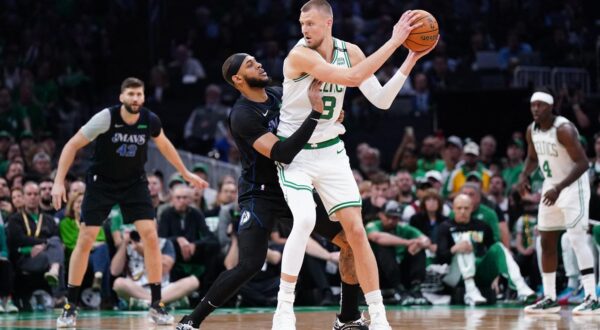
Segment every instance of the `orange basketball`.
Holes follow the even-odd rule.
[[[422,10],[414,10],[419,12],[420,17],[412,24],[424,23],[421,27],[414,29],[407,38],[403,45],[411,50],[419,52],[427,50],[435,44],[439,34],[439,30],[437,20],[429,12]]]

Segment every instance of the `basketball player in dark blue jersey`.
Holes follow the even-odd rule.
[[[147,159],[147,144],[151,138],[165,157],[180,173],[185,180],[200,188],[206,188],[208,184],[185,167],[176,150],[163,133],[160,120],[154,113],[144,107],[144,83],[136,78],[128,78],[123,81],[119,98],[121,104],[100,111],[83,126],[68,142],[62,150],[52,191],[53,204],[56,209],[60,209],[62,202],[66,202],[64,179],[78,151],[93,141],[96,142],[92,165],[87,173],[86,182],[87,186],[82,206],[81,225],[77,242],[70,259],[69,269],[67,301],[57,322],[57,328],[75,328],[80,288],[87,267],[90,252],[103,222],[108,216],[113,206],[117,204],[121,207],[125,223],[134,223],[144,243],[144,257],[147,280],[152,299],[148,319],[155,324],[173,324],[174,318],[167,313],[161,300],[162,266],[154,210],[150,196],[144,166]]]
[[[298,152],[305,147],[316,126],[318,119],[323,111],[323,104],[320,91],[321,84],[317,81],[312,84],[309,91],[310,99],[313,109],[296,132],[283,141],[275,135],[279,119],[282,93],[281,87],[268,87],[270,79],[260,63],[251,55],[239,53],[231,56],[223,63],[222,71],[224,79],[243,94],[233,107],[229,117],[229,124],[232,135],[242,155],[242,174],[239,180],[239,202],[241,214],[238,233],[239,263],[235,268],[221,273],[204,298],[191,314],[183,317],[177,326],[176,330],[193,330],[199,328],[204,319],[218,307],[227,302],[248,281],[259,271],[265,262],[270,234],[277,221],[291,222],[292,216],[280,187],[274,162],[290,163]],[[317,219],[315,232],[330,240],[341,248],[339,265],[342,282],[342,292],[341,311],[334,323],[333,330],[348,329],[366,330],[368,327],[358,308],[359,286],[355,271],[353,255],[339,223],[330,221],[324,208],[317,197],[318,204],[305,207],[316,207]]]

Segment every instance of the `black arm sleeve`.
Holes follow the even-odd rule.
[[[278,141],[272,146],[270,158],[281,163],[289,164],[300,151],[310,138],[316,127],[321,113],[313,110],[298,129],[298,130],[285,140],[283,141]]]

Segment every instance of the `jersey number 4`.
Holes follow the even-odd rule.
[[[543,163],[543,167],[542,168],[546,178],[551,178],[552,176],[552,172],[549,165],[548,161],[547,160]]]
[[[117,149],[116,153],[120,155],[122,157],[135,157],[137,149],[137,145],[133,144],[123,144]]]
[[[332,118],[333,116],[336,104],[336,98],[332,96],[324,96],[322,97],[323,105],[323,112],[321,116],[320,115],[320,119],[328,120]]]

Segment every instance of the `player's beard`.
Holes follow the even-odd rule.
[[[271,82],[271,78],[269,77],[265,79],[253,78],[246,78],[245,80],[249,87],[254,88],[264,88],[268,86]]]
[[[132,106],[126,103],[123,103],[123,105],[127,112],[133,115],[139,114],[141,106],[137,108],[139,109],[137,110],[135,110],[131,107]]]

